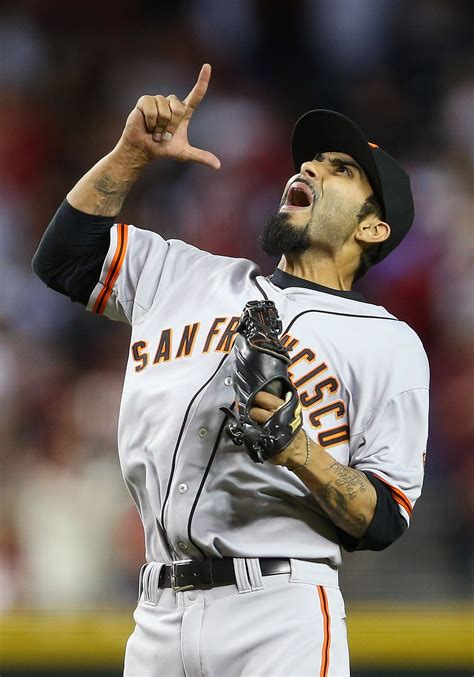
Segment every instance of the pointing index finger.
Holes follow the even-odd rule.
[[[202,67],[197,80],[194,86],[184,100],[184,102],[190,110],[190,116],[193,113],[206,94],[211,75],[211,68],[210,64],[204,64]]]

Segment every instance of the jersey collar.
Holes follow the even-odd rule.
[[[299,277],[290,274],[278,268],[269,278],[270,281],[279,288],[284,289],[291,287],[299,287],[313,290],[361,302],[366,302],[362,294],[355,291],[346,291],[333,289]]]

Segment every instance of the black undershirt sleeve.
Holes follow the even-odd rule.
[[[367,530],[360,540],[348,534],[342,530],[338,529],[339,540],[344,549],[351,552],[362,550],[382,550],[386,548],[401,536],[408,526],[398,509],[398,505],[393,498],[387,486],[370,472],[365,472],[365,474],[375,489],[377,494],[377,502],[374,516]]]
[[[105,217],[86,214],[76,210],[65,199],[55,214],[47,228],[32,261],[32,269],[48,287],[68,296],[72,300],[86,305],[95,286],[99,281],[101,270],[110,244],[110,230],[115,221],[114,217]]]

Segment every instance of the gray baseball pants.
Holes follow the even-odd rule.
[[[291,560],[291,573],[261,577],[258,559],[234,558],[237,584],[206,589],[175,592],[171,588],[158,589],[158,579],[162,564],[150,562],[142,573],[142,592],[134,616],[136,626],[126,646],[124,677],[304,677],[348,677],[350,673],[344,605],[338,584],[337,573],[324,564]]]

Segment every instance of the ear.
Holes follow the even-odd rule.
[[[354,234],[356,241],[360,243],[364,242],[368,244],[379,244],[387,240],[391,232],[390,226],[386,223],[375,218],[370,218],[361,222],[358,226]]]

